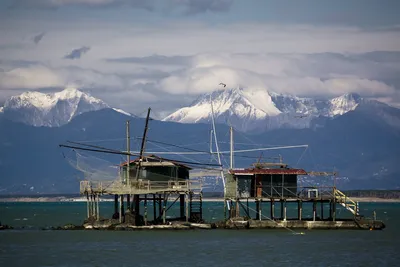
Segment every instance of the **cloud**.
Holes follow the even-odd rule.
[[[314,76],[286,76],[282,75],[278,76],[262,74],[251,71],[224,66],[212,66],[208,67],[193,68],[172,74],[172,75],[160,81],[160,89],[171,94],[175,94],[179,95],[186,94],[198,95],[199,94],[213,91],[219,89],[218,84],[221,82],[226,83],[229,88],[238,86],[255,89],[260,88],[273,92],[303,96],[314,96],[327,97],[336,96],[350,92],[357,92],[364,96],[389,95],[395,93],[395,88],[380,81],[356,77],[338,77],[327,79],[322,79]]]
[[[15,68],[8,71],[0,72],[0,90],[19,89],[24,89],[28,90],[46,87],[54,87],[63,86],[65,82],[55,71],[51,69],[41,65],[30,65],[32,66]]]
[[[176,8],[183,8],[185,14],[190,15],[201,13],[210,12],[225,12],[229,11],[233,3],[233,0],[172,0],[172,5]]]
[[[10,23],[10,29],[4,28],[6,38],[0,39],[0,67],[7,73],[15,69],[19,71],[34,72],[33,67],[39,65],[49,71],[47,78],[29,85],[24,77],[17,85],[18,75],[13,75],[13,84],[8,76],[7,84],[0,78],[0,98],[4,96],[4,90],[11,88],[23,88],[63,86],[73,83],[79,87],[93,90],[92,94],[119,105],[129,107],[127,111],[134,112],[139,107],[153,103],[167,111],[189,103],[199,94],[214,90],[221,81],[232,87],[238,86],[260,88],[281,93],[289,93],[301,96],[333,97],[350,91],[355,91],[366,97],[390,98],[396,103],[400,100],[393,92],[400,89],[400,50],[400,31],[367,31],[354,27],[320,27],[308,25],[271,25],[263,23],[211,24],[192,22],[142,24],[138,23],[105,22],[95,19],[77,20],[66,23],[61,20],[49,24],[46,20],[29,20],[27,28],[19,27],[22,23]],[[29,36],[40,29],[53,32],[35,48],[31,43],[22,49],[8,49],[24,36]],[[83,60],[65,60],[59,56],[73,48],[77,48],[64,58],[78,58],[83,55],[81,44],[97,44]],[[142,99],[135,98],[135,92],[140,92]],[[116,96],[121,93],[127,97]]]
[[[71,6],[79,6],[95,8],[104,8],[116,6],[128,6],[132,8],[144,9],[150,11],[154,9],[155,0],[15,0],[13,4],[9,7],[14,8],[29,8],[50,9],[66,7]]]
[[[130,57],[128,68],[125,61],[97,61],[96,68],[72,66],[57,67],[26,61],[0,62],[0,66],[4,65],[5,72],[0,73],[0,90],[20,89],[60,88],[70,85],[90,91],[93,95],[103,99],[111,105],[135,113],[149,106],[155,107],[161,115],[184,105],[188,105],[197,95],[219,89],[219,82],[226,83],[228,88],[238,86],[300,96],[333,97],[350,92],[356,92],[364,97],[382,99],[393,106],[400,102],[400,78],[400,52],[374,52],[372,57],[370,53],[360,54],[341,54],[337,53],[303,54],[215,53],[202,53],[190,56],[177,56],[155,55],[144,57]],[[171,66],[171,64],[180,64],[178,68],[173,68],[162,71],[164,65]],[[103,65],[104,71],[97,70]],[[397,83],[388,83],[396,79]]]
[[[357,54],[324,53],[314,54],[290,54],[224,53],[204,53],[185,57],[186,66],[182,65],[179,69],[170,72],[169,76],[163,78],[158,81],[159,89],[172,94],[190,94],[194,95],[215,90],[220,82],[224,82],[230,87],[242,86],[244,87],[263,88],[280,93],[286,93],[304,96],[335,96],[349,92],[357,92],[365,96],[372,96],[384,94],[392,94],[396,88],[400,89],[400,79],[396,78],[400,75],[400,58],[395,61],[400,52],[374,52],[372,58],[371,53]],[[168,65],[175,61],[175,57],[164,57],[161,63]]]
[[[168,56],[158,55],[157,54],[153,55],[144,57],[135,57],[113,58],[107,59],[105,60],[109,62],[124,63],[130,63],[146,65],[168,65],[185,66],[191,63],[191,61],[192,57],[188,56]]]
[[[77,59],[81,58],[82,55],[86,53],[90,50],[90,47],[83,46],[83,47],[76,49],[72,50],[70,53],[63,57],[66,59]]]
[[[33,42],[37,45],[42,39],[45,35],[45,33],[43,32],[37,35],[32,38]]]
[[[7,50],[6,55],[0,54],[0,58],[8,58],[13,56],[17,58],[37,56],[38,60],[49,60],[54,61],[55,53],[63,53],[84,44],[96,44],[96,49],[91,52],[91,57],[100,58],[112,58],[146,57],[153,55],[178,56],[185,56],[203,53],[219,53],[223,51],[230,54],[249,53],[259,54],[284,53],[347,53],[352,52],[361,53],[375,51],[398,51],[400,46],[400,31],[372,32],[353,27],[328,27],[305,25],[273,25],[264,23],[210,24],[193,21],[161,23],[157,22],[108,21],[97,19],[79,19],[67,22],[63,20],[53,21],[34,19],[28,19],[22,22],[8,17],[7,28],[1,29],[1,33],[4,38],[0,38],[0,50]],[[40,47],[34,51],[14,49],[21,41],[21,36],[30,34],[40,29],[53,32]]]
[[[280,26],[258,23],[224,24],[210,25],[202,23],[188,22],[190,23],[176,23],[153,26],[148,25],[126,28],[116,29],[111,33],[102,33],[113,37],[107,43],[107,49],[113,49],[114,56],[123,57],[122,53],[126,53],[125,57],[132,56],[132,48],[135,47],[135,56],[146,56],[154,54],[163,55],[187,55],[210,52],[245,53],[321,53],[330,52],[341,53],[354,52],[361,53],[379,50],[386,51],[398,51],[400,44],[400,32],[372,32],[352,27],[322,27],[307,25],[294,25]],[[121,35],[116,38],[115,30],[120,32],[124,30],[132,35]],[[119,50],[115,51],[116,46]]]
[[[97,8],[122,7],[127,7],[131,8],[142,9],[153,12],[153,11],[160,10],[164,7],[171,10],[179,10],[184,12],[182,13],[189,15],[208,12],[228,12],[234,0],[15,0],[9,8],[26,8],[49,9],[57,9],[65,7],[76,6],[82,7]]]

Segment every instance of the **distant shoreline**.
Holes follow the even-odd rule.
[[[5,198],[0,198],[0,202],[22,202],[26,203],[33,202],[31,203],[40,202],[85,202],[87,198],[81,197],[3,197]],[[351,199],[357,202],[369,202],[396,203],[400,203],[400,198],[385,198],[363,197],[351,197]],[[223,202],[223,198],[203,198],[203,202]],[[114,200],[111,198],[104,198],[99,201],[104,202],[110,202]],[[250,202],[254,202],[251,199]]]

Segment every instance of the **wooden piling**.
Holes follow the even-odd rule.
[[[317,207],[316,202],[314,199],[313,204],[313,221],[317,220],[316,219],[316,205]]]
[[[184,218],[185,214],[185,196],[184,194],[180,194],[179,196],[180,204],[180,218]]]
[[[133,212],[135,208],[135,206],[134,195],[130,194],[130,201],[131,199],[130,206],[130,211]]]
[[[157,207],[156,196],[157,195],[153,194],[153,220],[155,221],[157,217]]]
[[[163,217],[162,215],[163,220],[163,224],[166,224],[166,194],[164,193],[163,203],[162,207],[162,211]]]
[[[190,221],[189,220],[189,193],[187,193],[186,195],[185,193],[186,205],[186,222]]]
[[[230,206],[231,210],[230,211],[229,218],[235,217],[234,216],[234,214],[233,213],[235,209],[233,206],[233,202],[234,201],[230,200]]]
[[[90,194],[86,193],[87,201],[87,218],[91,217],[90,216],[90,206],[89,199],[89,195]]]
[[[148,216],[147,211],[147,194],[145,194],[144,199],[144,223],[147,227]]]
[[[99,201],[99,196],[100,196],[98,193],[96,198],[97,200],[97,212],[96,217],[98,222],[100,220],[100,216]]]
[[[127,209],[130,211],[132,211],[131,206],[131,199],[130,194],[127,194]]]
[[[275,212],[275,203],[274,199],[271,199],[271,206],[270,213],[271,211],[271,216],[270,216],[273,221],[275,218],[275,214],[274,216]]]
[[[256,220],[261,220],[260,208],[261,204],[260,206],[260,200],[256,200]]]
[[[134,195],[134,203],[135,207],[134,211],[135,217],[135,225],[139,225],[140,223],[140,195]]]
[[[286,221],[287,219],[287,202],[288,201],[284,200],[284,204],[283,205],[284,209],[283,216],[284,214],[283,220]]]
[[[158,212],[160,219],[162,216],[162,197],[160,193],[158,196],[159,212]]]
[[[333,208],[332,206],[333,214],[333,221],[336,221],[336,202],[334,199],[333,204]]]
[[[300,200],[298,200],[298,218],[301,222],[302,218],[302,201]]]
[[[118,196],[116,193],[114,196],[114,215],[118,213]]]
[[[324,204],[321,198],[321,213],[320,217],[321,215],[321,220],[325,219],[324,218]]]
[[[249,202],[249,198],[247,198],[246,205],[247,209],[247,213],[250,218],[250,213]]]
[[[91,217],[95,217],[95,204],[94,195],[92,192],[91,197]]]
[[[119,215],[119,222],[122,223],[123,221],[124,205],[124,197],[122,193],[120,196],[120,200]]]

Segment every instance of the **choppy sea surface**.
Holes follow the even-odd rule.
[[[338,230],[299,230],[294,233],[287,230],[206,230],[174,231],[64,231],[42,230],[54,226],[60,226],[68,223],[81,224],[86,214],[86,202],[24,203],[2,202],[0,206],[0,223],[14,226],[14,230],[0,231],[0,266],[56,266],[60,267],[75,266],[248,266],[400,266],[400,203],[361,203],[361,213],[370,217],[375,209],[378,219],[385,221],[387,228],[382,231]],[[222,202],[204,202],[204,218],[210,222],[223,218]],[[101,214],[105,217],[112,215],[113,203],[101,203]],[[288,217],[296,215],[295,205],[288,207]],[[338,209],[339,216],[346,217],[346,211]],[[170,216],[177,215],[178,209],[171,209]],[[263,214],[268,214],[267,208],[264,209]],[[296,234],[304,231],[304,235]]]

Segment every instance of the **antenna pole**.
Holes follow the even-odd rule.
[[[216,146],[218,162],[220,166],[221,178],[223,183],[224,193],[224,197],[226,194],[226,188],[224,176],[221,160],[219,150],[217,138],[215,124],[214,116],[214,112],[213,107],[211,93],[210,96],[210,100],[212,115],[211,113],[212,120],[213,130],[215,145]]]
[[[230,130],[230,168],[233,169],[234,167],[234,149],[233,132],[233,128],[231,125]]]
[[[334,187],[336,190],[336,172],[334,167]]]
[[[130,184],[130,122],[131,121],[127,120],[126,125],[126,142],[127,158],[126,175],[126,180],[127,184]]]
[[[212,155],[213,151],[212,146],[213,144],[213,140],[212,142],[213,136],[213,130],[210,130],[210,152]]]

